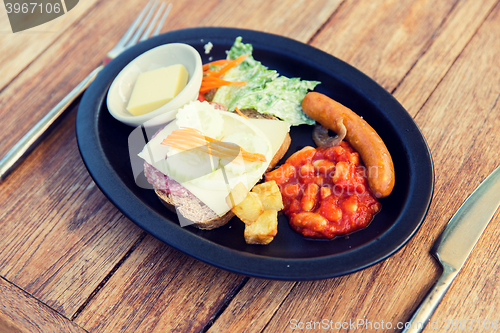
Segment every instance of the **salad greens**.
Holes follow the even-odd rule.
[[[234,110],[234,108],[245,109],[251,108],[256,110],[261,113],[270,114],[288,122],[292,125],[308,124],[312,126],[316,122],[302,112],[301,104],[303,99],[309,90],[313,89],[321,82],[303,80],[281,76],[274,70],[270,70],[260,62],[254,59],[252,55],[253,49],[253,45],[242,43],[242,37],[237,37],[232,47],[228,52],[227,59],[233,60],[244,54],[249,54],[242,63],[226,72],[223,78],[229,81],[243,81],[247,83],[242,86],[238,86],[232,85],[220,87],[214,96],[213,101],[227,106],[229,110]]]

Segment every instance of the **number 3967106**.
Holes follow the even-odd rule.
[[[35,2],[17,2],[13,3],[8,1],[5,5],[8,14],[13,13],[22,13],[26,14],[31,13],[31,14],[38,13],[59,13],[63,10],[60,3],[52,3],[48,2],[44,3],[40,2],[41,3]]]

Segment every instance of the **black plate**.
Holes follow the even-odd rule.
[[[406,243],[419,227],[427,212],[433,192],[434,176],[430,152],[423,136],[407,111],[386,91],[363,73],[334,57],[315,48],[284,37],[254,31],[226,28],[194,28],[169,32],[142,43],[128,50],[107,65],[87,90],[81,101],[76,122],[76,131],[80,153],[91,175],[100,189],[125,215],[150,234],[181,251],[210,264],[234,272],[257,277],[291,280],[308,280],[328,278],[350,273],[367,267],[388,257]],[[235,218],[225,226],[212,231],[203,231],[192,227],[180,228],[176,215],[162,205],[152,190],[144,189],[136,185],[130,164],[127,139],[133,128],[123,125],[109,115],[106,105],[106,94],[114,78],[126,64],[145,51],[161,44],[179,42],[190,44],[200,52],[204,62],[223,58],[237,36],[242,36],[245,43],[253,43],[254,57],[268,67],[286,76],[321,81],[315,90],[333,98],[354,110],[376,129],[386,144],[393,157],[396,173],[396,183],[393,193],[381,201],[382,209],[369,226],[348,236],[328,241],[307,240],[291,230],[284,216],[280,216],[278,235],[271,244],[264,246],[244,244],[243,223]],[[312,145],[311,126],[301,126],[291,129],[292,144],[287,156],[306,145]],[[211,41],[214,46],[209,55],[204,54],[204,45]]]

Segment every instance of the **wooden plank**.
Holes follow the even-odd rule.
[[[15,286],[1,278],[0,279],[0,298],[2,301],[0,305],[0,332],[7,333],[61,332],[76,333],[84,333],[86,331],[44,304],[24,292]]]
[[[61,16],[51,21],[39,26],[17,33],[12,33],[6,11],[0,10],[0,45],[2,45],[2,51],[0,54],[0,62],[2,66],[0,69],[0,91],[32,62],[66,32],[69,27],[86,15],[89,9],[94,6],[97,0],[80,1],[72,10]]]
[[[313,35],[329,18],[338,7],[342,0],[323,0],[307,1],[303,0],[293,1],[240,1],[222,0],[200,21],[199,25],[204,26],[217,26],[232,27],[257,30],[289,37],[304,42],[308,42]]]
[[[498,166],[498,150],[500,139],[498,135],[500,104],[500,66],[497,60],[497,56],[500,49],[500,4],[497,4],[477,33],[455,63],[424,107],[417,115],[416,119],[432,142],[438,179],[442,179],[437,198],[440,210],[445,216],[441,217],[435,214],[440,226],[444,225],[450,216],[483,179]],[[482,332],[487,330],[483,321],[498,319],[499,307],[498,303],[491,301],[497,296],[500,285],[496,277],[499,265],[498,246],[499,232],[496,226],[500,220],[498,211],[459,275],[432,319],[443,323],[445,319],[478,319],[481,323],[468,321],[467,332]],[[443,122],[448,126],[440,125],[441,131],[435,131],[433,124]],[[453,110],[454,116],[449,118],[449,110]],[[427,290],[422,290],[419,294],[421,298]],[[455,200],[448,200],[450,195]]]
[[[31,155],[19,169],[2,183],[0,218],[0,275],[67,317],[73,314],[140,237],[143,232],[122,215],[102,194],[89,177],[79,155],[74,132],[74,111],[56,132],[52,135]]]
[[[207,332],[261,332],[263,327],[265,327],[279,307],[295,285],[295,282],[291,282],[275,281],[259,279],[250,279],[229,304],[228,306]]]
[[[455,0],[438,1],[428,0],[389,0],[373,1],[349,0],[344,3],[313,40],[311,44],[343,60],[357,68],[372,78],[389,91],[393,90],[427,49],[430,40],[448,16],[455,5]]]
[[[119,331],[136,332],[198,332],[203,330],[206,323],[214,317],[226,299],[232,296],[245,278],[210,266],[180,253],[152,237],[147,237],[138,247],[76,318],[75,322],[90,332],[115,332]]]
[[[371,332],[377,330],[372,328],[374,324],[380,326],[382,321],[389,325],[393,325],[393,329],[389,329],[385,326],[384,332],[397,332],[396,326],[409,296],[402,298],[397,294],[403,289],[410,293],[412,284],[429,287],[431,283],[425,281],[436,277],[435,268],[430,261],[426,262],[426,279],[408,279],[406,275],[411,275],[418,267],[413,261],[408,268],[408,255],[402,256],[401,251],[382,263],[348,276],[313,282],[299,282],[285,300],[266,326],[263,332],[288,332],[295,329],[312,327],[317,329],[312,331],[322,331],[318,328],[326,330],[348,332],[364,331]],[[345,329],[339,330],[340,326]]]
[[[409,113],[414,116],[422,106],[449,69],[455,60],[475,33],[497,1],[495,0],[477,2],[479,1],[459,1],[448,17],[429,42],[430,45],[402,81],[397,87],[393,94]]]

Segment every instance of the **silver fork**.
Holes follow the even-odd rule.
[[[170,4],[165,8],[165,2],[161,3],[160,8],[156,11],[158,4],[158,0],[150,0],[114,48],[109,51],[103,60],[102,64],[94,70],[51,110],[14,145],[0,161],[0,182],[5,179],[8,175],[36,146],[52,124],[60,117],[68,106],[86,89],[108,62],[116,57],[125,50],[141,41],[145,40],[153,36],[158,35],[164,22],[170,11],[172,4]]]

